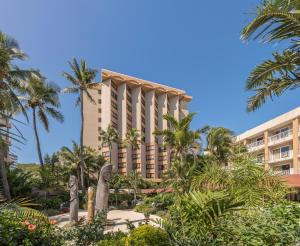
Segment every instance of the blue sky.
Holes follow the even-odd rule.
[[[242,43],[239,38],[242,27],[250,20],[259,1],[255,0],[232,1],[166,0],[60,0],[43,1],[37,0],[1,0],[0,29],[17,39],[23,49],[30,57],[19,65],[24,68],[39,68],[48,79],[56,82],[59,86],[64,87],[69,84],[61,76],[61,71],[68,71],[67,61],[74,57],[86,59],[90,67],[99,69],[104,68],[183,89],[193,96],[189,110],[198,113],[192,125],[194,129],[204,125],[223,126],[231,129],[237,134],[298,106],[300,95],[300,90],[289,92],[272,102],[269,102],[256,112],[246,113],[246,102],[249,95],[244,89],[246,78],[253,67],[272,54],[279,47],[254,42]],[[69,146],[72,140],[79,141],[79,109],[74,107],[74,95],[61,95],[62,106],[61,110],[65,117],[65,123],[61,124],[51,121],[50,133],[46,133],[39,124],[39,129],[43,153],[56,151],[63,145]],[[20,127],[27,140],[26,145],[14,150],[17,154],[20,162],[30,162],[37,161],[35,143],[31,124]]]

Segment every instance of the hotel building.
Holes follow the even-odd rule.
[[[298,108],[277,117],[260,125],[237,136],[236,141],[240,143],[244,143],[247,147],[249,152],[253,154],[258,164],[264,165],[266,169],[270,169],[276,173],[284,175],[288,175],[299,174],[300,172],[299,157],[300,159],[299,142],[300,133],[299,130],[300,108],[299,106]]]
[[[120,144],[114,143],[112,148],[111,159],[114,169],[123,174],[128,174],[130,171],[135,170],[140,173],[142,177],[152,179],[160,179],[164,171],[168,170],[170,163],[171,153],[169,149],[163,147],[163,139],[152,134],[157,129],[161,130],[170,128],[168,124],[163,118],[164,114],[169,113],[179,120],[188,114],[188,103],[192,98],[187,95],[185,91],[114,72],[106,70],[102,70],[102,81],[89,90],[96,104],[91,103],[85,95],[84,100],[84,115],[85,119],[83,139],[84,145],[101,150],[103,155],[109,158],[110,154],[108,146],[102,146],[100,135],[101,129],[105,131],[109,125],[115,128],[121,139],[125,140],[127,131],[132,128],[137,128],[142,137],[141,142],[138,148],[133,149]]]

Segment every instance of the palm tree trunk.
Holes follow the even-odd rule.
[[[84,168],[83,151],[83,139],[84,121],[83,104],[83,92],[84,91],[80,90],[80,99],[81,121],[80,141],[80,161],[81,177],[81,187],[83,191],[85,191],[84,174]]]
[[[6,198],[8,201],[11,200],[10,188],[9,185],[7,177],[7,170],[5,164],[4,158],[6,149],[5,145],[0,136],[0,176],[2,183],[4,194]]]
[[[43,164],[43,161],[41,149],[39,138],[37,130],[36,117],[36,112],[35,107],[32,108],[33,112],[33,124],[34,132],[36,140],[38,155],[40,163],[43,169],[44,162]]]

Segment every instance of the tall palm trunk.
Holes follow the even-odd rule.
[[[80,98],[81,116],[81,124],[80,141],[80,160],[81,180],[81,187],[83,191],[85,191],[84,174],[84,168],[83,151],[83,137],[84,121],[83,104],[83,92],[84,91],[80,90]]]
[[[37,130],[36,117],[36,108],[34,107],[32,108],[33,112],[33,124],[34,132],[36,140],[38,155],[41,166],[43,168],[44,165],[43,160],[41,149],[40,142]]]
[[[7,171],[4,159],[5,155],[6,147],[0,135],[0,176],[2,183],[4,194],[6,198],[8,201],[11,200],[10,188],[9,185],[7,177]]]

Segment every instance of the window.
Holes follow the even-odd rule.
[[[117,104],[113,102],[111,102],[113,108],[117,110]]]
[[[98,112],[101,113],[101,108],[98,108]]]
[[[112,99],[113,97],[116,101],[117,99],[117,94],[112,91],[111,93]]]
[[[98,94],[101,94],[101,90],[98,90]]]
[[[99,98],[98,103],[101,104],[102,100],[101,102],[101,98],[100,100]]]

